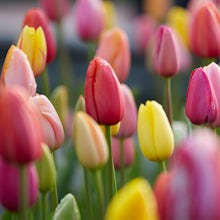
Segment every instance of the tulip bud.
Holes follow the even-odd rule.
[[[212,123],[216,120],[217,111],[218,107],[217,103],[216,96],[209,78],[202,68],[197,68],[191,74],[187,90],[186,97],[186,106],[185,108],[186,114],[190,121],[195,124]]]
[[[163,25],[161,25],[158,29],[156,33],[155,39],[153,47],[153,51],[152,64],[155,71],[160,75],[164,77],[169,77],[174,75],[179,71],[180,65],[180,60],[179,45],[176,36],[171,28],[167,26]]]
[[[110,128],[111,135],[114,136],[118,133],[120,126],[120,122],[114,125],[111,125]],[[106,134],[106,129],[104,125],[100,125],[100,127],[102,130],[104,134],[105,136]]]
[[[48,146],[51,150],[55,150],[61,146],[64,140],[64,132],[62,124],[56,111],[54,107],[47,97],[43,95],[36,95],[30,99],[31,101],[36,107],[39,113],[39,120],[41,124],[44,137],[44,141]]]
[[[96,56],[100,57],[104,59],[110,64],[118,78],[120,82],[124,82],[127,78],[130,70],[130,63],[131,55],[130,48],[127,35],[126,34],[122,29],[118,28],[112,28],[102,34],[96,53]]]
[[[42,135],[41,126],[39,122],[39,117],[38,113],[33,105],[29,101],[29,97],[25,90],[21,87],[13,86],[6,87],[0,87],[0,107],[1,111],[0,118],[0,153],[3,159],[11,163],[26,164],[40,158],[42,154],[41,144],[43,139]]]
[[[3,66],[1,76],[1,84],[5,86],[14,85],[16,85],[21,86],[26,89],[27,93],[31,96],[33,96],[36,94],[36,90],[37,86],[35,78],[29,62],[25,53],[20,49],[13,45],[9,48]]]
[[[106,140],[104,135],[101,129],[94,119],[84,112],[79,111],[75,114],[73,130],[73,141],[77,156],[80,162],[85,168],[92,169],[97,169],[102,166],[107,162],[109,153],[108,152],[108,148]]]
[[[203,57],[219,57],[220,55],[220,37],[219,39],[220,31],[220,13],[216,6],[211,2],[210,1],[205,4],[201,5],[198,9],[192,12],[191,22],[190,27],[190,46],[192,51],[197,55]]]
[[[24,26],[21,33],[18,41],[17,46],[24,51],[27,56],[35,76],[36,77],[40,75],[43,71],[45,67],[46,63],[47,53],[47,47],[44,32],[42,28],[40,27],[35,30],[35,28],[27,26]]]
[[[86,111],[85,106],[85,100],[83,96],[81,95],[80,95],[75,106],[75,112],[80,111],[81,111],[85,112]]]
[[[21,206],[20,201],[20,175],[19,168],[18,166],[7,163],[1,157],[0,162],[0,202],[2,206],[9,210],[14,212],[18,212],[19,211]],[[27,165],[27,179],[26,183],[27,187],[27,208],[31,208],[36,202],[38,197],[38,178],[37,173],[33,164],[31,163]]]
[[[85,41],[96,40],[98,39],[100,34],[104,27],[104,9],[101,1],[99,0],[76,0],[75,5],[75,12],[76,30],[80,38]]]
[[[106,125],[112,125],[116,124],[123,119],[124,111],[124,100],[120,85],[118,80],[113,70],[108,62],[101,58],[95,57],[90,63],[86,74],[85,89],[85,97],[86,109],[87,113],[93,117],[98,123]],[[107,102],[106,100],[112,100]]]
[[[69,194],[66,194],[64,198],[62,198],[60,203],[57,207],[54,214],[53,219],[54,220],[79,220],[81,219],[80,214],[80,212],[76,201],[74,196],[72,194],[68,193]]]
[[[32,27],[34,27],[36,30],[38,27],[42,27],[43,30],[45,35],[47,51],[47,57],[46,62],[48,63],[55,59],[56,51],[56,46],[55,39],[53,34],[52,29],[50,25],[49,20],[47,16],[43,10],[39,8],[30,8],[25,14],[23,22],[23,27],[26,25]]]
[[[138,115],[138,120],[137,124],[138,130],[138,138],[141,149],[146,158],[153,161],[162,161],[168,159],[172,155],[174,148],[174,136],[169,122],[165,112],[160,104],[155,101],[147,101],[145,105],[141,104],[139,108]]]
[[[39,178],[39,188],[40,192],[45,193],[51,190],[55,186],[56,180],[56,170],[54,161],[53,156],[50,150],[47,145],[43,144],[42,143],[43,154],[42,158],[39,159],[41,160],[36,161],[36,165],[37,171]]]
[[[136,178],[127,183],[123,188],[121,188],[108,205],[105,217],[105,220],[120,220],[124,219],[129,220],[158,220],[158,214],[156,200],[153,193],[149,183],[145,179],[141,178]]]

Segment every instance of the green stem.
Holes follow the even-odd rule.
[[[28,220],[28,211],[27,207],[28,191],[27,189],[29,188],[27,182],[28,184],[27,177],[27,167],[25,165],[21,165],[19,168],[20,174],[20,208],[19,219],[22,220]]]
[[[86,200],[88,212],[88,220],[94,219],[93,218],[92,204],[91,197],[91,193],[89,185],[89,179],[88,172],[85,167],[84,169],[83,167],[84,175],[84,180],[86,192]]]
[[[88,59],[89,63],[94,57],[95,53],[95,43],[93,42],[88,42],[87,46],[88,44]]]
[[[166,162],[165,161],[161,161],[160,164],[161,164],[161,168],[162,172],[167,172]]]
[[[42,220],[46,220],[47,218],[47,213],[46,215],[47,211],[47,206],[46,193],[42,193],[41,197],[41,201],[42,213]]]
[[[108,144],[109,152],[109,158],[107,166],[108,166],[108,196],[108,200],[110,200],[117,191],[117,186],[116,182],[115,171],[113,161],[112,153],[111,138],[111,133],[110,126],[105,126],[106,134],[106,139]]]
[[[104,213],[104,195],[103,184],[101,174],[99,170],[97,170],[96,172],[95,170],[96,182],[98,194],[98,199],[100,211],[101,216],[99,217],[102,219],[103,219]]]
[[[125,169],[124,162],[124,139],[122,138],[120,138],[120,185],[123,186],[124,182],[124,167]]]
[[[171,77],[167,77],[166,80],[166,106],[167,104],[166,108],[167,116],[171,126],[172,126],[172,100],[171,85]]]
[[[58,205],[58,200],[57,185],[57,181],[55,178],[55,181],[53,189],[51,191],[52,203],[52,207],[53,211],[55,210]],[[55,151],[52,152],[54,153],[52,153],[55,166],[56,168],[56,162]]]
[[[49,99],[50,97],[50,83],[48,74],[47,67],[45,67],[44,71],[41,76],[42,84],[43,91],[44,95],[48,97]]]

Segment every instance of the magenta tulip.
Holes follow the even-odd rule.
[[[160,75],[164,77],[169,77],[174,75],[179,71],[180,67],[180,54],[178,41],[176,36],[171,28],[167,26],[163,25],[161,25],[158,29],[154,40],[153,49],[153,55],[152,59],[153,69]]]
[[[213,87],[209,78],[207,74],[205,73],[203,68],[197,68],[191,74],[188,86],[186,97],[186,104],[185,108],[186,114],[190,121],[195,124],[213,123],[216,119],[218,107],[216,96]]]
[[[112,68],[108,62],[103,59],[99,57],[95,57],[90,63],[86,74],[85,89],[85,99],[86,109],[87,113],[93,117],[98,123],[106,125],[112,125],[116,124],[121,121],[124,115],[124,99],[120,85],[120,84]]]
[[[220,31],[220,13],[216,6],[211,2],[207,2],[207,3],[202,5],[196,10],[192,12],[191,22],[190,29],[190,46],[192,51],[197,55],[203,57],[219,57],[220,55],[220,37],[219,39]]]

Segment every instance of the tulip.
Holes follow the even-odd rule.
[[[75,5],[75,20],[76,30],[80,38],[84,41],[88,41],[97,40],[99,37],[104,27],[104,9],[101,0],[76,0]]]
[[[75,108],[75,112],[80,111],[86,112],[84,111],[86,111],[85,104],[85,100],[83,96],[81,95],[80,95],[76,103]]]
[[[68,13],[70,9],[70,4],[69,0],[40,0],[40,5],[47,15],[51,21],[58,22],[62,20]]]
[[[135,154],[134,146],[134,142],[132,137],[128,137],[130,138],[125,138],[123,141],[123,147],[122,145],[123,151],[123,157],[124,159],[123,163],[123,167],[128,167],[133,163]],[[122,161],[120,161],[120,139],[116,138],[112,138],[112,150],[114,166],[117,169],[119,169],[121,166]]]
[[[33,96],[36,94],[36,90],[37,86],[35,78],[29,62],[25,53],[20,49],[13,45],[9,48],[9,49],[6,55],[6,57],[3,66],[1,76],[1,84],[4,86],[16,85],[21,86],[26,89],[27,93],[31,96]]]
[[[1,110],[0,119],[0,154],[3,159],[11,163],[26,164],[31,162],[40,158],[42,154],[42,150],[41,145],[43,139],[42,135],[41,126],[39,122],[39,117],[38,113],[35,108],[28,100],[28,95],[25,90],[21,87],[15,86],[9,86],[4,88],[2,86],[0,89],[0,106]]]
[[[190,121],[195,124],[212,123],[216,120],[217,110],[218,110],[218,106],[215,93],[213,89],[213,87],[208,76],[204,71],[203,68],[197,68],[191,74],[187,90],[186,97],[186,103],[185,108],[186,114]]]
[[[70,193],[69,193],[65,195],[64,198],[61,199],[61,201],[57,207],[54,214],[53,219],[54,220],[79,220],[81,219],[79,210],[78,205],[74,196]]]
[[[190,28],[190,45],[192,52],[199,56],[204,57],[219,57],[220,55],[220,41],[219,37],[220,33],[220,14],[217,8],[212,2],[207,2],[209,3],[204,4],[192,13]]]
[[[155,220],[159,219],[157,208],[156,200],[149,183],[145,179],[141,178],[135,178],[129,182],[122,188],[118,192],[113,198],[109,204],[106,211],[105,220],[120,220],[124,219],[129,220]]]
[[[118,137],[123,137],[121,138],[128,137],[129,137],[135,134],[136,133],[137,115],[137,109],[136,105],[132,92],[129,87],[125,84],[121,84],[121,86],[124,97],[126,109],[125,110],[124,116],[120,123],[120,127],[118,133],[115,135]]]
[[[180,61],[179,46],[177,38],[173,31],[170,27],[163,25],[161,25],[158,29],[156,33],[155,39],[153,47],[153,51],[152,64],[155,71],[160,75],[164,77],[169,77],[174,75],[179,71],[180,65]]]
[[[23,27],[26,25],[32,27],[34,27],[36,30],[38,27],[42,27],[43,31],[44,31],[47,48],[47,55],[46,62],[48,63],[54,60],[56,53],[56,46],[55,39],[53,34],[52,29],[49,22],[49,19],[44,11],[40,8],[30,8],[25,14],[23,21]]]
[[[107,162],[109,154],[108,149],[107,143],[104,135],[101,129],[94,119],[87,114],[87,113],[78,111],[80,112],[77,112],[74,118],[73,135],[73,141],[76,152],[78,159],[80,162],[85,168],[95,170],[102,166]]]
[[[54,161],[52,153],[46,144],[42,144],[43,154],[43,156],[39,159],[41,160],[36,161],[36,167],[39,179],[39,188],[40,192],[44,193],[48,192],[54,188],[56,183],[56,170]]]
[[[44,135],[44,141],[52,151],[53,151],[57,149],[63,144],[64,140],[64,132],[62,124],[58,115],[54,107],[48,98],[44,95],[37,95],[31,98],[31,102],[35,105],[39,113],[39,120],[42,126],[42,130]]]
[[[95,57],[90,63],[86,74],[85,89],[84,87],[85,93],[85,97],[86,109],[87,113],[93,117],[98,123],[106,125],[113,125],[117,123],[122,120],[124,113],[124,101],[123,96],[119,82],[113,70],[108,62],[103,59],[99,57]]]
[[[111,135],[113,136],[117,135],[118,132],[120,127],[120,122],[114,125],[111,125],[110,128]],[[101,128],[104,134],[105,136],[106,134],[106,129],[104,125],[100,125]]]
[[[200,129],[192,131],[191,135],[181,142],[174,155],[170,168],[172,172],[171,176],[166,180],[160,182],[157,188],[161,192],[156,193],[160,214],[161,219],[173,220],[176,219],[189,219],[187,220],[200,219],[204,220],[213,219],[220,219],[220,211],[218,205],[220,201],[220,191],[219,186],[220,182],[219,145],[220,144],[219,139],[210,129]]]
[[[138,135],[139,144],[142,151],[146,158],[153,161],[162,161],[168,159],[172,155],[174,148],[174,136],[170,124],[164,111],[161,105],[155,101],[147,101],[145,105],[141,104],[138,111],[138,119],[137,123]]]
[[[20,203],[20,178],[19,167],[13,164],[10,164],[5,161],[1,158],[0,161],[0,202],[2,206],[11,211],[16,212],[20,211],[21,204]],[[38,197],[38,178],[37,173],[33,164],[31,163],[27,165],[27,178],[26,182],[27,188],[27,208],[31,208],[37,201]]]
[[[20,35],[19,39],[16,45],[26,53],[31,66],[34,73],[35,77],[39,76],[43,71],[45,67],[46,63],[47,53],[47,48],[46,41],[43,29],[40,27],[35,30],[35,28],[27,26],[24,26]]]
[[[130,48],[127,35],[122,29],[115,27],[103,33],[99,42],[99,44],[96,52],[96,56],[100,57],[106,60],[112,67],[120,82],[124,82],[127,78],[130,70],[131,56]]]

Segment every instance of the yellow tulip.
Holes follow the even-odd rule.
[[[26,26],[24,26],[20,35],[19,39],[17,43],[17,46],[24,51],[27,56],[35,76],[35,77],[40,75],[43,71],[45,67],[46,63],[47,53],[47,49],[45,37],[43,29],[40,27],[36,29],[32,27]]]
[[[138,125],[137,123],[139,144],[142,151],[146,158],[152,161],[161,161],[165,160],[169,158],[173,152],[174,148],[174,137],[171,126],[165,113],[161,105],[155,101],[147,101],[145,105],[141,104],[139,108],[138,115]]]
[[[112,137],[113,136],[115,136],[118,132],[120,128],[120,122],[116,123],[118,124],[112,125],[110,127]],[[101,128],[105,136],[105,130],[106,132],[105,127],[104,125],[100,125]]]
[[[106,213],[105,220],[155,220],[159,219],[158,214],[156,199],[151,188],[149,184],[146,179],[140,178],[136,178],[127,183],[124,187],[120,189],[116,195],[113,198],[107,208]]]

